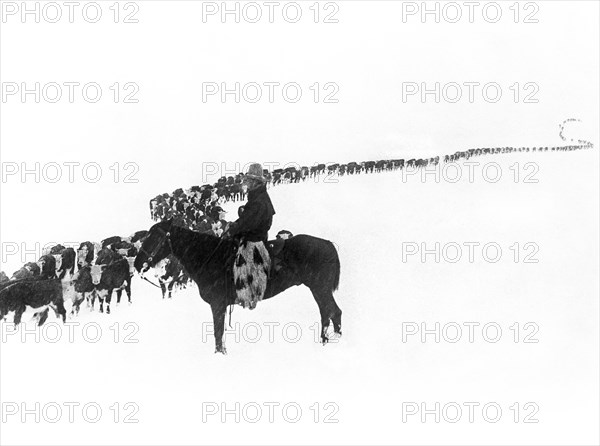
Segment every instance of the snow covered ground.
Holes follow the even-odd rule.
[[[517,154],[472,158],[473,181],[464,162],[441,171],[441,180],[396,172],[340,178],[330,183],[304,183],[273,188],[270,192],[277,212],[271,234],[283,228],[332,240],[338,246],[342,268],[340,288],[335,297],[343,312],[343,338],[324,347],[316,341],[318,310],[309,290],[299,286],[259,305],[256,311],[235,309],[226,338],[228,356],[214,355],[210,308],[200,299],[194,286],[163,302],[159,290],[135,277],[133,285],[133,304],[114,305],[111,316],[85,309],[65,327],[52,316],[43,330],[36,330],[31,321],[12,334],[11,324],[1,323],[0,392],[3,405],[2,443],[7,444],[295,444],[318,442],[324,444],[531,444],[590,444],[598,442],[598,312],[598,153],[596,149],[571,153]],[[132,212],[125,217],[132,230],[151,226],[147,211]],[[93,228],[102,229],[114,215],[95,215]],[[463,179],[451,183],[459,167]],[[227,205],[233,217],[239,203]],[[74,423],[70,423],[68,406],[73,407]],[[498,168],[503,177],[491,183]],[[45,240],[56,235],[47,233],[38,235]],[[421,340],[422,329],[432,330]],[[432,251],[422,259],[422,248]],[[436,263],[435,244],[440,243]]]

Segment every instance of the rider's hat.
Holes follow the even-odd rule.
[[[257,163],[254,163],[249,166],[247,173],[245,174],[245,178],[253,179],[258,180],[262,182],[266,181],[263,175],[263,170],[261,164]]]

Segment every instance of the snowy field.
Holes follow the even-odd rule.
[[[163,302],[160,291],[136,277],[133,283],[133,304],[113,305],[111,316],[84,309],[64,327],[52,314],[43,330],[36,330],[31,320],[13,334],[11,323],[1,322],[0,374],[4,417],[1,436],[3,444],[300,444],[318,441],[323,444],[598,444],[599,303],[598,266],[598,150],[566,153],[527,153],[473,158],[473,182],[468,180],[468,166],[461,162],[462,179],[452,184],[456,171],[446,168],[437,183],[432,175],[403,177],[401,172],[345,177],[330,183],[305,183],[272,188],[270,192],[276,211],[271,236],[281,229],[328,238],[338,246],[342,271],[340,287],[334,297],[343,311],[343,338],[324,346],[316,342],[317,307],[308,289],[299,286],[260,304],[254,312],[235,308],[225,340],[229,355],[214,355],[210,307],[201,300],[194,285]],[[131,214],[94,214],[94,229],[120,224],[132,231],[151,226],[145,203],[133,200]],[[78,403],[73,410],[74,423],[69,422],[68,403]],[[241,203],[228,204],[231,218]],[[48,229],[41,237],[62,237]],[[498,167],[503,177],[491,183]],[[483,177],[482,165],[494,164]],[[22,408],[33,410],[22,421]],[[463,256],[453,263],[459,246]],[[421,339],[422,327],[432,331]],[[422,408],[432,411],[422,420]],[[434,244],[440,243],[438,263]],[[422,248],[432,251],[422,259]],[[468,246],[473,246],[471,263]]]

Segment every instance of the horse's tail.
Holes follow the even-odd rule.
[[[333,248],[333,253],[331,262],[333,266],[333,275],[332,292],[337,290],[339,286],[340,274],[341,270],[341,266],[337,249],[337,247],[334,243],[330,242]]]
[[[333,290],[331,291],[337,291],[338,287],[339,287],[339,283],[341,268],[339,257],[340,256],[336,256],[335,267],[334,279],[333,284]]]

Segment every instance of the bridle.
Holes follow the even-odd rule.
[[[170,232],[165,231],[161,228],[156,228],[164,233],[164,237],[160,241],[150,253],[143,248],[143,244],[139,250],[148,256],[147,261],[149,264],[152,260],[156,255],[162,248],[164,243],[167,242],[169,246],[170,252],[173,253],[173,249],[170,238]]]
[[[147,255],[147,260],[146,264],[149,264],[159,251],[162,247],[165,242],[169,243],[169,248],[172,254],[173,253],[173,249],[170,238],[170,232],[165,231],[161,228],[156,228],[164,233],[164,237],[160,241],[150,253],[143,248],[143,244],[140,246],[139,251]],[[156,287],[160,289],[161,287],[157,285],[144,276],[144,271],[140,275],[141,278]]]

